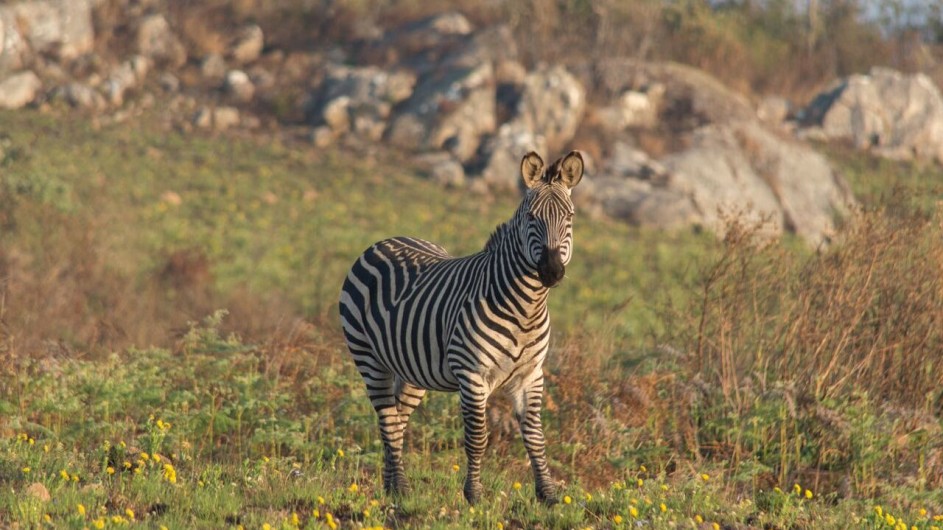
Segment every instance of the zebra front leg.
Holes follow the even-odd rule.
[[[556,504],[559,500],[557,494],[556,487],[551,478],[545,452],[545,439],[543,431],[541,417],[543,390],[543,375],[523,390],[514,400],[515,414],[518,420],[523,441],[530,459],[535,479],[535,489],[537,498],[542,502],[548,505]]]
[[[486,448],[488,435],[486,420],[486,406],[488,394],[482,390],[486,387],[480,382],[462,384],[460,391],[461,408],[464,422],[464,444],[467,460],[467,471],[464,489],[464,495],[469,504],[475,505],[480,498],[482,491],[482,486],[480,481],[481,459]]]

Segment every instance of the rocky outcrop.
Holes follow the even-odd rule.
[[[252,129],[262,124],[256,112],[268,112],[268,124],[307,125],[306,135],[318,149],[334,145],[371,152],[380,142],[402,152],[419,174],[444,185],[486,193],[502,193],[519,188],[520,157],[532,149],[548,156],[574,148],[586,150],[587,175],[573,197],[587,211],[646,227],[667,228],[702,226],[722,233],[727,213],[767,220],[770,233],[794,232],[814,245],[824,241],[852,198],[825,158],[792,137],[782,122],[793,114],[786,100],[770,98],[758,106],[705,73],[687,66],[619,58],[592,58],[570,69],[560,65],[525,66],[518,55],[515,36],[506,25],[478,29],[461,13],[448,12],[386,30],[367,20],[352,27],[356,40],[320,51],[280,49],[276,32],[269,43],[261,25],[239,23],[198,45],[200,24],[190,26],[176,11],[160,12],[160,1],[123,10],[119,32],[129,38],[129,50],[92,50],[91,0],[24,0],[0,5],[0,108],[64,104],[96,112],[95,123],[114,123],[155,102],[154,90],[169,97],[167,123],[181,131]],[[890,156],[943,157],[943,133],[935,117],[943,111],[942,99],[926,79],[876,70],[869,76],[854,77],[821,98],[807,113],[821,137],[850,138]]]
[[[831,89],[817,96],[804,112],[803,123],[807,127],[803,132],[806,136],[831,140],[849,140],[860,149],[868,149],[881,156],[897,159],[919,159],[943,162],[943,98],[938,87],[924,74],[907,75],[884,68],[875,68],[867,75],[855,75],[843,80]]]

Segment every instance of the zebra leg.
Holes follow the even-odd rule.
[[[402,460],[402,456],[405,432],[410,416],[420,403],[426,391],[410,384],[397,377],[394,382],[397,414],[395,423],[389,437],[389,445],[384,439],[385,451],[384,484],[386,491],[401,494],[409,491],[410,487],[405,474]]]
[[[464,495],[469,504],[476,504],[480,498],[482,491],[482,486],[480,482],[481,460],[486,448],[488,436],[486,418],[486,405],[489,393],[483,391],[486,387],[482,381],[473,382],[469,381],[463,381],[460,390],[460,397],[461,407],[464,423],[464,444],[467,460],[467,471],[464,489]]]
[[[542,426],[541,415],[543,391],[543,375],[525,388],[514,400],[515,414],[518,420],[524,444],[530,459],[535,479],[535,490],[538,499],[548,505],[555,504],[559,501],[556,490],[556,486],[551,479],[545,453],[545,439]]]
[[[391,373],[369,361],[365,359],[358,367],[367,387],[367,393],[372,405],[378,416],[381,439],[384,447],[384,461],[383,478],[384,490],[389,494],[396,494],[403,493],[408,486],[405,482],[405,476],[402,464],[402,430],[400,426],[400,414],[396,394],[396,379]]]

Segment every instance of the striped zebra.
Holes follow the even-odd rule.
[[[569,191],[583,178],[583,158],[575,150],[546,168],[537,153],[528,153],[521,162],[522,177],[527,190],[513,217],[495,230],[482,251],[467,257],[451,257],[441,246],[421,239],[397,237],[378,242],[365,251],[352,266],[341,291],[339,309],[346,341],[378,417],[384,452],[383,488],[390,494],[402,494],[409,489],[402,462],[403,440],[408,420],[427,390],[459,391],[464,426],[464,444],[467,461],[464,496],[472,505],[481,498],[480,467],[487,440],[486,403],[493,391],[502,390],[511,398],[535,478],[537,498],[550,505],[557,502],[556,488],[549,474],[541,416],[544,379],[542,369],[549,343],[550,326],[547,302],[549,289],[561,282],[572,253],[572,223],[574,208]]]

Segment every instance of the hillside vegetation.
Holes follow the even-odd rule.
[[[485,479],[487,502],[471,511],[461,498],[461,424],[454,395],[430,395],[413,423],[406,466],[418,491],[398,506],[382,495],[376,420],[341,342],[334,310],[340,281],[357,253],[380,237],[404,233],[436,240],[458,255],[476,251],[513,209],[517,198],[458,194],[419,180],[390,153],[356,158],[273,138],[193,137],[163,130],[155,116],[101,129],[53,112],[0,113],[4,129],[0,186],[0,477],[9,486],[0,496],[0,524],[16,526],[100,527],[142,523],[150,527],[365,527],[618,528],[641,520],[656,527],[846,528],[940,527],[943,511],[943,366],[943,219],[937,202],[943,174],[939,169],[863,159],[837,148],[831,152],[866,205],[825,248],[812,251],[789,241],[759,242],[733,217],[725,240],[694,232],[656,233],[578,217],[574,263],[550,302],[556,330],[549,363],[546,420],[552,466],[570,502],[549,509],[534,504],[529,467],[506,404],[496,402]]]

